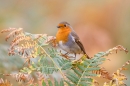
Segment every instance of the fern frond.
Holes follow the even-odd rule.
[[[63,82],[63,80],[59,80],[61,81],[59,83],[55,78],[53,81],[49,79],[47,80],[43,80],[42,82],[42,86],[65,86]]]
[[[66,74],[66,76],[71,83],[75,84],[75,86],[85,86],[86,85],[91,86],[93,81],[92,77],[94,77],[98,75],[96,74],[95,74],[92,72],[100,69],[101,68],[97,66],[101,65],[97,62],[102,62],[106,60],[100,57],[101,56],[97,56],[90,59],[87,59],[83,61],[81,62],[83,63],[80,63],[74,66],[74,68],[72,68],[73,71]],[[94,64],[96,65],[93,65]]]
[[[65,80],[65,82],[66,82],[68,86],[75,86],[75,84],[74,84],[69,81]]]
[[[111,80],[112,80],[112,77],[108,71],[104,68],[101,68],[98,70],[93,71],[93,73],[97,74],[106,79]]]
[[[47,58],[41,57],[43,58],[39,60],[38,64],[37,64],[33,62],[32,61],[29,67],[24,67],[21,71],[21,72],[30,74],[32,71],[39,71],[44,74],[52,74],[53,72],[57,72],[58,70],[51,61],[50,62]]]
[[[119,71],[126,70],[126,68],[125,67],[130,64],[130,60],[128,60],[120,69],[119,67]]]
[[[30,74],[18,73],[14,73],[12,74],[2,74],[5,76],[10,76],[16,79],[17,83],[18,82],[24,81],[22,82],[28,81],[29,84],[32,84],[34,80],[34,78],[32,78]]]
[[[40,72],[37,74],[38,78],[38,82],[44,86],[93,86],[93,85],[95,82],[96,81],[92,78],[95,77],[99,77],[99,75],[102,77],[110,80],[110,83],[107,83],[103,86],[111,85],[109,86],[116,85],[124,85],[123,79],[124,80],[128,78],[120,71],[125,70],[125,66],[127,66],[130,62],[130,61],[127,62],[111,76],[110,75],[108,71],[107,72],[105,68],[101,68],[100,65],[106,60],[105,56],[107,56],[113,52],[114,51],[122,50],[126,52],[127,53],[128,51],[123,46],[119,45],[105,52],[100,52],[94,55],[95,56],[89,59],[86,59],[85,56],[82,56],[79,60],[75,61],[71,61],[69,60],[67,55],[64,55],[58,52],[54,47],[55,45],[56,47],[56,42],[55,37],[51,36],[49,36],[46,34],[33,34],[25,32],[24,32],[22,28],[14,29],[16,28],[11,28],[6,30],[1,31],[1,33],[8,32],[10,32],[9,33],[5,39],[6,41],[12,38],[14,39],[11,42],[9,50],[9,55],[18,55],[25,59],[25,63],[23,64],[27,63],[28,66],[23,68],[20,73],[16,74],[7,74],[9,76],[16,77],[14,78],[18,81],[26,81],[32,86],[38,86],[38,84],[34,84],[34,78],[31,77],[31,73],[34,71],[35,72]],[[62,75],[62,79],[59,81],[58,82],[55,78],[53,79],[46,79],[44,78],[44,74],[46,75],[50,75],[54,73],[52,72],[58,72]],[[50,44],[51,42],[51,46],[50,48]],[[5,75],[7,75],[6,74],[2,74]]]
[[[105,82],[103,86],[110,86],[108,85],[113,86],[119,86],[123,85],[126,86],[126,83],[125,85],[124,80],[127,80],[127,77],[122,73],[120,72],[127,69],[124,67],[130,64],[130,60],[128,61],[120,68],[118,70],[112,74],[112,80],[111,78],[110,82],[106,83]]]
[[[72,62],[68,60],[61,58],[62,59],[57,59],[57,61],[61,68],[61,70],[65,70],[73,68],[72,67]]]
[[[48,48],[49,55],[53,58],[58,58],[58,51],[56,49],[52,48]]]
[[[38,70],[39,68],[41,72],[47,74],[51,74],[55,71],[56,73],[58,70],[53,63],[54,62],[49,61],[47,58],[43,58],[43,56],[39,63],[40,64],[38,68]]]
[[[51,53],[52,53],[52,51],[50,52],[49,50],[49,53],[44,49],[44,46],[48,45],[49,42],[53,39],[55,38],[53,36],[49,36],[46,34],[33,34],[25,32],[24,32],[22,28],[18,28],[20,29],[13,29],[2,31],[3,32],[10,32],[8,36],[5,38],[8,39],[12,36],[14,38],[9,49],[9,55],[16,55],[16,54],[26,59],[26,60],[25,64],[27,61],[29,66],[32,61],[31,62],[31,58],[42,56],[40,55],[44,56],[46,55],[45,59],[46,58],[50,58],[50,59],[55,66],[60,72],[62,75],[63,77],[63,74],[60,68],[61,67],[58,67],[57,63],[52,59],[55,54],[54,54],[55,53],[53,49],[53,53],[53,54],[49,55]],[[49,68],[50,71],[55,70],[53,66],[53,68],[49,67],[51,68],[47,67],[47,69]],[[45,67],[41,69],[46,69]]]
[[[0,78],[0,86],[12,86],[12,84],[8,81],[6,80],[2,80],[4,79]]]
[[[84,84],[87,84],[92,85],[93,79],[91,78],[99,75],[104,78],[106,78],[110,80],[112,79],[112,76],[110,76],[109,72],[108,72],[104,69],[99,67],[99,65],[103,64],[104,61],[106,61],[106,58],[103,58],[103,57],[108,55],[112,53],[111,52],[118,49],[120,47],[116,47],[116,48],[111,49],[105,52],[100,52],[94,55],[94,57],[90,59],[85,59],[84,61],[84,58],[81,62],[75,63],[74,68],[72,66],[73,73],[69,72],[67,75],[68,80],[72,83],[76,85],[74,86],[84,86]],[[122,48],[120,48],[121,51],[121,49],[125,50]],[[83,81],[86,80],[85,82]]]

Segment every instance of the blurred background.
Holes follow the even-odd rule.
[[[24,31],[31,33],[37,34],[41,34],[45,33],[49,35],[55,36],[57,29],[56,27],[58,23],[62,21],[66,21],[71,24],[71,25],[79,36],[82,42],[85,47],[87,54],[92,57],[95,54],[102,51],[105,51],[118,45],[121,45],[130,50],[130,0],[78,0],[0,0],[0,30],[7,29],[10,27],[14,28],[18,28],[20,27],[24,29]],[[8,57],[7,52],[9,43],[5,42],[4,38],[8,34],[0,34],[0,56],[1,54],[0,61],[0,73],[10,73],[18,71],[22,66],[23,64],[23,60],[17,57]],[[107,58],[111,59],[111,61],[106,61],[104,65],[103,66],[111,73],[115,72],[117,69],[121,67],[124,63],[130,59],[130,53],[127,54],[124,52],[119,51],[117,54],[115,53],[108,56]],[[128,78],[126,82],[128,86],[130,85],[130,73],[130,66],[129,64],[128,69],[125,73]],[[103,78],[101,81],[105,81]],[[13,80],[9,80],[12,81],[13,83]]]

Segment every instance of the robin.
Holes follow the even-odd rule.
[[[56,35],[56,40],[58,44],[58,46],[62,49],[67,52],[66,54],[70,53],[75,55],[75,59],[76,58],[76,54],[84,53],[82,54],[87,55],[85,56],[89,59],[91,58],[86,54],[85,49],[78,36],[70,25],[69,23],[65,22],[60,22],[57,27],[58,29],[58,31]]]

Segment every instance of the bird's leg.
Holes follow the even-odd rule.
[[[63,55],[68,55],[70,53],[67,52]],[[60,49],[60,52],[62,55],[61,51]]]
[[[64,58],[68,59],[70,58],[66,55],[70,54],[68,52],[64,54],[61,53],[61,56],[66,57]]]
[[[67,52],[63,55],[68,55],[70,53]]]

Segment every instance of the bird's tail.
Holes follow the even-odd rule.
[[[92,59],[86,54],[85,54],[88,59]]]
[[[86,58],[91,59],[86,53],[84,50],[83,52],[86,57]]]

